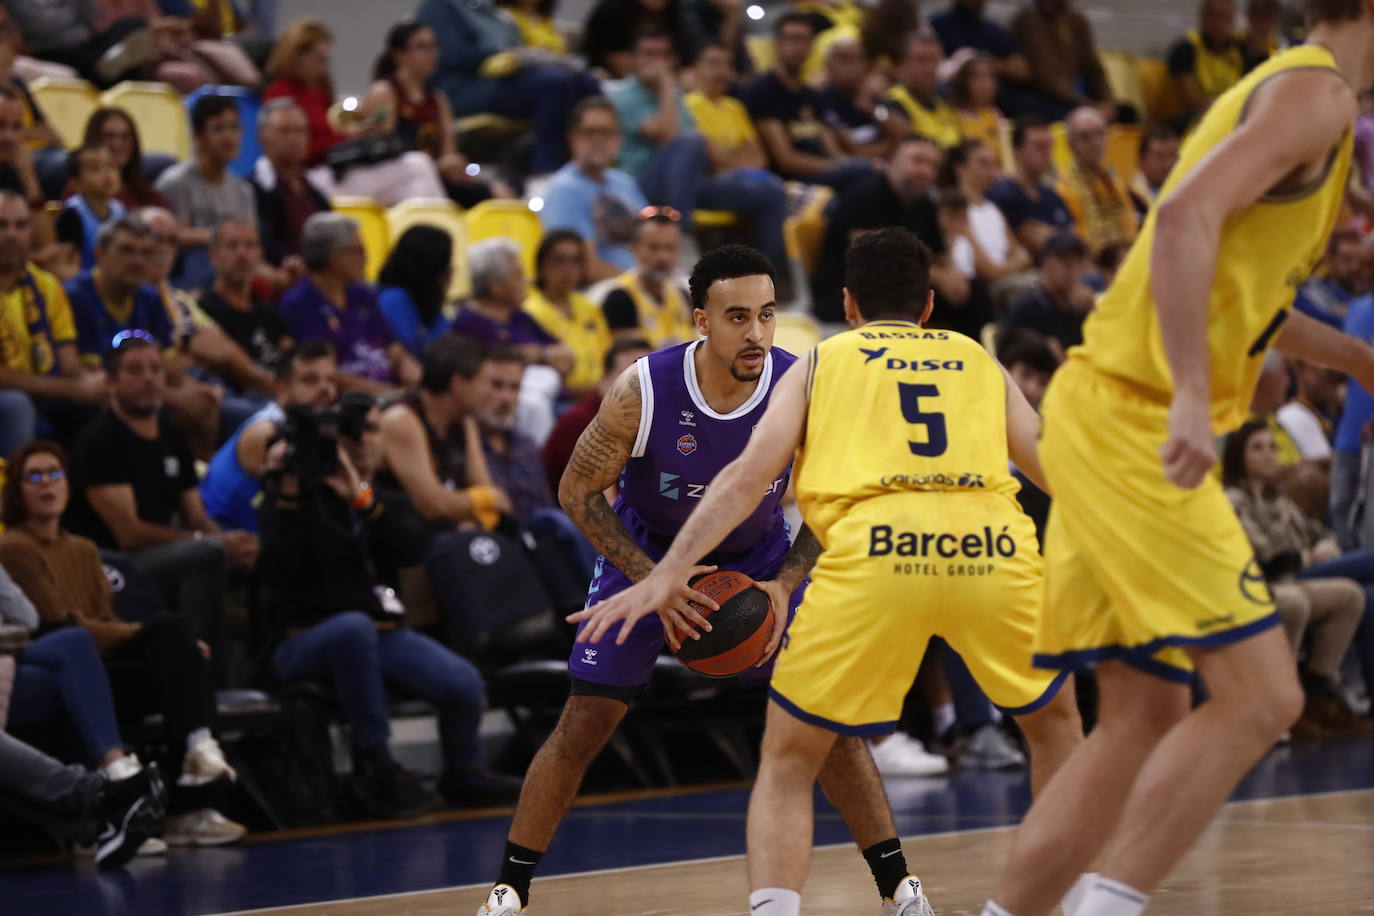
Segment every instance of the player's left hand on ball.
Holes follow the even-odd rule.
[[[700,566],[689,569],[686,576],[670,578],[657,572],[608,600],[588,609],[570,615],[566,618],[570,623],[589,622],[576,638],[578,642],[597,642],[618,621],[624,621],[616,638],[617,644],[623,644],[636,623],[647,614],[657,611],[665,618],[665,630],[671,643],[676,639],[675,628],[697,639],[692,624],[708,631],[712,627],[691,604],[698,604],[713,611],[718,609],[717,603],[691,588],[686,581],[693,576],[715,571],[714,566]]]
[[[791,593],[783,584],[776,580],[755,582],[754,587],[768,594],[773,614],[773,628],[761,658],[755,667],[762,667],[770,661],[779,646],[787,624]]]

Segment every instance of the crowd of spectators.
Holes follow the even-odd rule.
[[[824,331],[841,323],[843,254],[858,233],[904,225],[933,250],[934,324],[982,339],[1035,406],[1167,182],[1184,134],[1213,100],[1280,47],[1278,0],[1250,0],[1241,29],[1232,0],[1201,2],[1198,25],[1166,55],[1178,111],[1164,123],[1114,98],[1088,20],[1071,0],[1026,0],[1005,25],[988,18],[983,0],[772,6],[752,42],[738,2],[599,0],[577,45],[559,32],[550,0],[425,0],[382,39],[371,83],[359,99],[339,100],[331,74],[334,37],[320,18],[254,24],[227,0],[15,0],[0,8],[0,457],[5,459],[0,612],[18,656],[8,726],[41,742],[61,720],[75,725],[76,746],[52,749],[105,776],[70,805],[89,821],[139,801],[160,814],[166,843],[205,845],[235,841],[245,829],[224,814],[235,776],[215,733],[215,688],[313,683],[330,693],[350,728],[354,789],[368,815],[399,815],[511,797],[512,782],[481,768],[479,732],[489,668],[460,625],[512,574],[556,612],[577,607],[597,557],[557,504],[558,479],[611,381],[645,353],[697,336],[680,266],[720,220],[775,263],[781,302],[807,302]],[[1251,423],[1226,442],[1225,479],[1278,603],[1311,696],[1301,735],[1368,729],[1345,659],[1374,680],[1374,526],[1365,442],[1374,396],[1318,368],[1270,360]],[[234,95],[203,90],[188,106],[189,159],[144,153],[138,119],[119,107],[98,107],[67,150],[24,82],[42,75],[165,81],[181,93],[224,84],[259,93],[252,124]],[[471,244],[439,225],[409,224],[379,257],[341,199],[452,201],[467,210],[521,195],[539,218],[540,239],[485,238]],[[1296,308],[1365,339],[1374,339],[1374,257],[1358,223],[1336,235],[1323,268],[1299,290]],[[933,700],[937,736],[965,727],[969,760],[1025,761],[996,735],[994,712],[953,660]],[[424,699],[437,712],[444,769],[435,785],[404,769],[389,748],[388,702],[396,696]],[[511,142],[501,163],[473,162],[464,151],[470,123],[495,118]],[[150,609],[126,620],[102,562],[148,582]],[[788,221],[808,211],[824,220],[814,258],[789,253]],[[141,763],[119,729],[160,714],[165,740]],[[906,736],[878,755],[887,773],[914,772]],[[1374,168],[1366,168],[1351,207],[1374,216]],[[1112,140],[1137,142],[1134,174],[1117,172]],[[1026,509],[1042,526],[1049,499],[1024,480]],[[491,579],[455,574],[494,546]],[[1368,162],[1374,110],[1368,99],[1357,137]],[[255,134],[260,156],[243,169],[245,130]],[[46,758],[15,752],[28,772],[43,773]],[[155,787],[159,770],[173,786],[165,801]],[[138,844],[158,852],[154,828]]]

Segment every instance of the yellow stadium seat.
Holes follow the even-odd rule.
[[[772,34],[766,35],[751,35],[746,38],[746,45],[755,73],[765,73],[772,69],[776,61],[776,51]]]
[[[820,326],[811,316],[801,312],[776,312],[775,317],[775,334],[773,344],[794,355],[801,356],[807,353],[820,342],[822,336]]]
[[[514,240],[520,246],[523,264],[527,277],[533,279],[535,275],[535,256],[543,234],[543,227],[537,215],[522,201],[493,199],[482,202],[466,212],[467,235],[469,243],[495,237],[504,237]]]
[[[999,118],[999,146],[998,153],[1004,171],[1010,175],[1015,173],[1014,147],[1013,142],[1014,123],[1009,118]]]
[[[101,104],[100,95],[93,85],[81,79],[57,79],[45,77],[32,82],[28,88],[43,115],[59,136],[66,148],[73,149],[79,146],[83,138],[86,124],[91,114]]]
[[[806,275],[812,274],[818,260],[826,223],[824,212],[834,192],[827,188],[815,188],[801,211],[788,217],[784,223],[784,235],[789,256],[798,262]]]
[[[375,281],[389,253],[391,245],[391,233],[386,210],[373,199],[362,197],[338,197],[330,200],[334,210],[359,222],[359,233],[366,255],[366,275],[369,280]]]
[[[167,153],[183,161],[192,155],[191,133],[182,97],[175,89],[165,83],[125,81],[106,91],[99,99],[102,105],[122,108],[129,113],[137,126],[143,151]],[[250,124],[245,129],[254,129]]]
[[[738,221],[738,215],[731,211],[709,210],[695,210],[692,215],[693,225],[696,229],[721,229],[733,227]]]
[[[1140,57],[1135,61],[1140,75],[1143,95],[1146,103],[1146,111],[1141,113],[1144,120],[1153,123],[1167,122],[1179,116],[1181,111],[1170,74],[1164,61],[1160,59]]]
[[[1149,106],[1144,83],[1136,57],[1128,52],[1122,51],[1100,51],[1099,59],[1104,69],[1114,97],[1117,101],[1133,106],[1141,117],[1147,117]]]
[[[453,275],[450,282],[449,299],[462,299],[470,296],[471,286],[467,260],[468,234],[463,211],[449,199],[412,199],[393,206],[386,214],[392,240],[399,239],[406,229],[414,225],[431,225],[449,232],[453,240]]]

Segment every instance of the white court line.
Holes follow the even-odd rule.
[[[249,916],[302,907],[316,906],[329,907],[365,901],[376,901],[443,892],[490,888],[492,881],[463,885],[442,887],[297,904],[287,904],[270,907],[221,913],[212,916]],[[721,856],[619,867],[552,875],[535,879],[536,884],[545,881],[594,877],[678,866],[708,864],[744,860],[744,853]],[[1374,794],[1374,789],[1338,790],[1229,802],[1222,810],[1237,807],[1247,807],[1288,801]],[[1015,825],[973,828],[915,835],[901,838],[903,843],[932,839],[974,835],[1015,829]],[[813,851],[850,848],[854,845],[850,842],[813,846]],[[1339,825],[1319,824],[1328,827]]]

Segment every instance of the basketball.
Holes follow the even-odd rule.
[[[734,676],[757,664],[762,657],[774,624],[774,612],[768,594],[754,587],[753,579],[740,573],[731,571],[718,571],[692,579],[691,584],[698,592],[711,598],[720,606],[718,611],[712,611],[699,605],[693,605],[712,625],[712,631],[701,633],[701,640],[684,639],[681,647],[675,654],[686,667],[704,676],[722,678]]]

